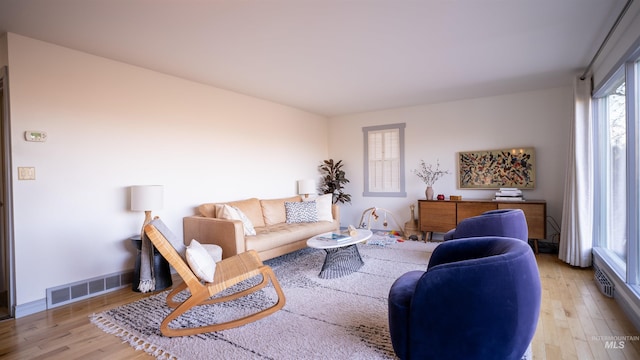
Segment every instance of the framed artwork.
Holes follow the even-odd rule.
[[[512,149],[505,149],[481,151],[458,152],[458,172],[459,176],[458,187],[462,189],[495,189],[503,187],[509,187],[523,189],[531,189],[535,188],[535,177],[536,173],[535,164],[535,155],[534,148],[516,148]]]

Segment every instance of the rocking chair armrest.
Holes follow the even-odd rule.
[[[203,217],[201,216],[191,216],[183,218],[183,231],[185,244],[189,244],[192,239],[195,239],[202,244],[214,244],[222,247],[222,257],[223,259],[246,251],[244,229],[242,221]]]

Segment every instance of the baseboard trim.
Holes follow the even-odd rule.
[[[120,289],[131,285],[134,276],[134,272],[130,270],[121,272],[113,273],[72,283],[62,285],[52,288],[46,289],[47,295],[47,308],[52,308],[72,303],[84,299],[90,298],[102,294]]]
[[[68,304],[131,286],[133,275],[133,270],[126,270],[126,271],[104,275],[99,277],[84,280],[52,288],[46,289],[47,297],[27,303],[14,306],[14,317],[18,318],[34,314],[49,309]]]
[[[19,318],[37,313],[43,311],[47,310],[47,302],[46,297],[38,300],[23,304],[15,306],[14,313],[15,318]]]

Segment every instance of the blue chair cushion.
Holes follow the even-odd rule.
[[[393,283],[390,291],[388,300],[389,312],[394,314],[394,317],[389,317],[389,327],[395,329],[397,335],[392,340],[393,349],[399,349],[395,352],[400,358],[404,358],[406,354],[403,352],[407,347],[407,341],[409,338],[410,309],[411,303],[418,280],[426,273],[423,271],[412,271],[404,274]]]
[[[389,323],[393,347],[400,359],[521,359],[534,335],[539,314],[541,292],[539,275],[534,255],[528,244],[518,239],[501,237],[479,237],[447,241],[439,245],[432,255],[426,272],[414,271],[401,276],[392,287],[389,294]]]
[[[456,227],[445,234],[444,239],[446,240],[484,236],[495,236],[510,237],[522,240],[528,242],[528,229],[525,215],[521,209],[499,209],[488,211],[480,215],[464,219]]]

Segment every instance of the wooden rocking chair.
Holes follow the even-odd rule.
[[[257,253],[252,250],[224,259],[217,263],[213,283],[203,282],[197,277],[183,258],[169,240],[151,223],[144,227],[144,231],[155,247],[174,268],[182,279],[167,296],[167,305],[174,310],[161,322],[160,331],[166,337],[185,336],[202,333],[219,331],[241,326],[265,317],[281,309],[285,304],[285,297],[272,269],[268,266],[263,264]],[[248,295],[265,287],[270,280],[278,296],[277,302],[272,306],[247,316],[227,322],[189,328],[173,328],[169,326],[171,322],[195,306],[214,304],[233,300]],[[234,285],[258,275],[262,276],[261,282],[249,288],[229,295],[212,298],[213,296]],[[188,288],[190,295],[186,300],[176,301],[174,296]]]

